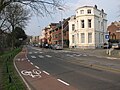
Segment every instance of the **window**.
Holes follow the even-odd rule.
[[[58,34],[57,35],[56,33],[55,38],[58,38]]]
[[[81,28],[84,28],[84,20],[81,20]]]
[[[88,14],[91,14],[91,10],[89,8],[87,11]]]
[[[72,24],[72,31],[76,30],[75,29],[75,24]]]
[[[88,28],[91,28],[91,19],[88,19]]]
[[[74,43],[74,35],[72,35],[72,43]]]
[[[77,39],[78,41],[77,42],[79,43],[79,33],[77,33]]]
[[[80,10],[80,14],[84,14],[84,10]]]
[[[88,33],[88,43],[92,43],[92,33]]]
[[[66,36],[66,32],[64,32],[63,35]]]
[[[85,43],[85,37],[84,33],[81,33],[81,43]]]
[[[79,28],[79,24],[77,20],[77,30]]]

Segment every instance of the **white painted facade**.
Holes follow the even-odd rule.
[[[78,7],[80,8],[76,9],[76,15],[72,16],[71,17],[69,21],[69,47],[71,48],[73,47],[85,49],[93,48],[91,49],[99,48],[106,42],[105,38],[105,34],[107,31],[107,20],[106,18],[107,14],[103,12],[105,11],[103,10],[98,10],[96,5],[95,7],[92,6],[84,6],[82,7]]]

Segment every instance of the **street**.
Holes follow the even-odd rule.
[[[42,49],[44,50],[31,47],[28,46],[28,54],[27,56],[31,63],[40,68],[57,79],[62,81],[63,82],[67,85],[69,85],[73,87],[77,88],[77,90],[119,90],[120,88],[120,77],[119,73],[115,73],[111,72],[105,70],[88,67],[80,63],[73,63],[79,60],[79,62],[91,60],[95,62],[96,61],[101,60],[102,63],[103,58],[100,58],[93,56],[86,55],[85,53],[79,53],[79,54],[74,52],[62,50],[58,50]],[[111,61],[106,59],[106,60],[108,63]]]

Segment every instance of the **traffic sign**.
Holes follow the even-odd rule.
[[[109,40],[109,34],[106,34],[105,37],[106,40]]]

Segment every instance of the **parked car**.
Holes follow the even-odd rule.
[[[110,46],[106,43],[104,43],[103,46],[104,49],[106,49]]]
[[[104,43],[103,46],[104,49],[111,48],[112,47],[111,43],[107,44],[108,43]]]
[[[62,48],[63,50],[62,45],[58,44],[55,45],[54,46],[53,44],[52,49],[58,50],[62,50]]]
[[[120,43],[113,43],[112,46],[112,48],[117,49],[119,49],[120,47]]]

